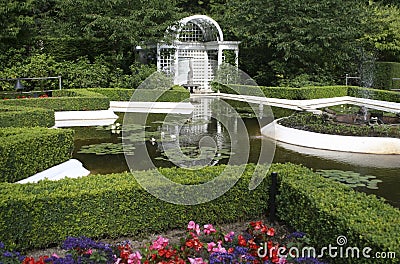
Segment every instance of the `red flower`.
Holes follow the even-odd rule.
[[[241,235],[239,235],[238,238],[238,242],[239,246],[241,246],[245,247],[247,244],[247,243],[243,236]]]
[[[270,236],[274,236],[275,235],[275,231],[274,228],[269,228],[267,232],[267,235]]]

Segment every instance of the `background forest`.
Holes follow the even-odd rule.
[[[205,14],[216,20],[222,28],[226,40],[241,40],[239,67],[255,79],[259,85],[274,86],[287,86],[343,84],[345,74],[358,75],[364,62],[371,61],[383,61],[400,62],[400,4],[398,0],[384,1],[332,0],[208,0],[201,1],[182,0],[0,0],[0,78],[63,76],[63,87],[111,87],[134,88],[144,79],[155,70],[155,52],[148,48],[146,55],[148,64],[140,63],[136,47],[149,48],[163,39],[167,28],[183,17],[195,14]],[[3,81],[0,85],[2,90],[12,90],[14,85]],[[46,81],[45,85],[58,87],[54,81]]]

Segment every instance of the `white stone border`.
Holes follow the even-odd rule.
[[[128,112],[151,113],[171,113],[184,114],[188,114],[193,113],[194,107],[191,103],[187,102],[140,102],[118,101],[110,101],[110,110],[117,112]]]
[[[279,118],[261,129],[261,134],[265,136],[276,140],[282,142],[293,145],[317,149],[329,150],[345,152],[376,154],[400,154],[400,139],[396,138],[382,137],[365,137],[345,136],[325,134],[318,133],[285,127],[278,124]]]

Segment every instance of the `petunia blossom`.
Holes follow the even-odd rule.
[[[188,259],[190,263],[191,264],[206,264],[206,262],[201,258],[191,258],[189,257]]]
[[[212,224],[207,224],[205,225],[204,226],[204,230],[203,232],[207,235],[211,234],[212,233],[216,233],[216,229],[214,228]]]

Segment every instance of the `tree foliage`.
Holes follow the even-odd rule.
[[[155,70],[154,65],[140,66],[136,46],[153,49],[156,43],[164,38],[166,30],[182,18],[194,14],[202,14],[209,15],[221,25],[226,40],[241,40],[239,59],[240,67],[262,85],[272,85],[297,86],[303,83],[321,84],[340,83],[342,78],[346,73],[357,74],[362,63],[371,57],[375,59],[400,62],[400,9],[398,1],[384,0],[377,1],[345,0],[200,0],[193,1],[185,0],[162,1],[158,0],[1,0],[0,5],[0,79],[11,73],[19,76],[34,77],[25,74],[46,74],[27,70],[26,65],[32,65],[33,61],[40,61],[46,65],[48,74],[52,73],[53,64],[62,65],[57,71],[76,79],[66,82],[72,84],[111,86],[127,86],[134,87],[142,78]],[[110,75],[99,80],[102,74]],[[49,59],[47,64],[42,61]]]

